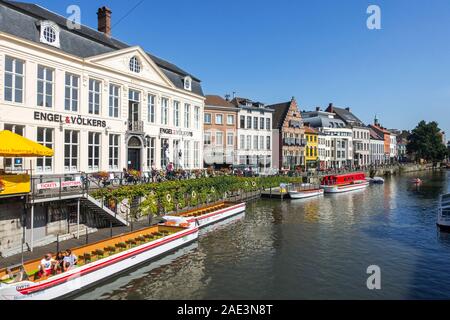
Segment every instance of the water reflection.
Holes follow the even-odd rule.
[[[440,194],[448,191],[448,174],[444,171],[396,176],[386,179],[385,185],[374,185],[363,191],[295,201],[263,200],[249,203],[246,215],[231,224],[215,228],[200,238],[198,245],[153,269],[148,266],[85,294],[83,298],[117,299],[349,299],[450,298],[450,278],[447,271],[450,258],[450,235],[439,232],[436,226],[437,203]],[[370,291],[366,288],[367,266],[376,264],[382,269],[382,291]],[[425,181],[418,189],[410,181],[418,176]]]

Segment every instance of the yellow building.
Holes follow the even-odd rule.
[[[305,127],[305,133],[307,145],[305,149],[305,157],[306,165],[308,168],[315,167],[317,166],[317,162],[319,158],[318,155],[318,132],[314,129],[310,127]]]

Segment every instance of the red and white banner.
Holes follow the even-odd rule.
[[[81,181],[64,181],[66,182],[61,182],[61,184],[58,182],[49,182],[45,183],[37,184],[37,190],[45,190],[62,188],[73,187],[81,187],[82,184]]]

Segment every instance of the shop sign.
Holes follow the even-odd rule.
[[[161,134],[172,135],[185,136],[189,137],[193,137],[193,132],[178,130],[162,128],[161,127],[160,132]]]
[[[82,184],[81,181],[65,181],[65,182],[58,183],[60,182],[52,182],[42,183],[37,185],[37,190],[46,190],[62,188],[75,187],[81,187]]]
[[[86,126],[106,128],[107,124],[106,121],[95,119],[88,118],[80,116],[81,115],[75,116],[65,116],[60,114],[50,113],[35,111],[34,114],[34,120],[69,124],[84,126]]]

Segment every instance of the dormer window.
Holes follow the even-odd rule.
[[[134,56],[130,59],[129,66],[130,71],[134,72],[135,73],[140,73],[141,71],[141,64],[139,60],[136,56]]]
[[[60,30],[58,26],[54,23],[50,21],[42,21],[40,25],[40,40],[42,43],[57,47],[59,48],[60,46],[60,42],[59,38]]]
[[[191,77],[187,76],[184,79],[184,89],[190,91],[192,90],[192,81]]]

